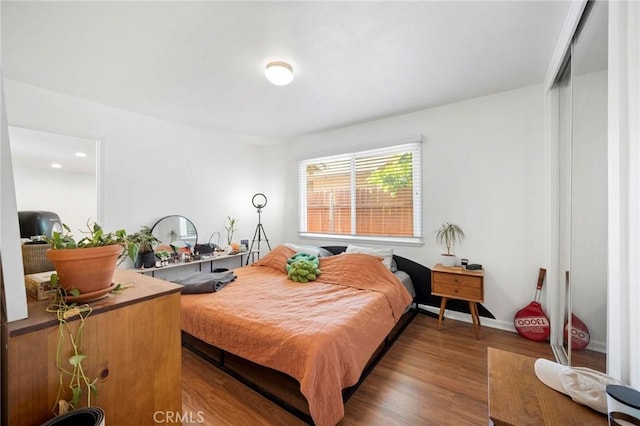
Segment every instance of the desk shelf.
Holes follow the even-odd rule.
[[[199,273],[202,269],[202,264],[209,263],[210,267],[210,272],[214,272],[214,263],[220,261],[228,259],[238,258],[241,267],[243,264],[244,256],[249,256],[250,252],[242,252],[235,254],[222,254],[185,262],[171,263],[165,266],[149,268],[135,268],[130,270],[142,274],[150,273],[152,277],[155,277],[155,272],[176,268],[197,265]]]

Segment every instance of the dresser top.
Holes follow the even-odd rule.
[[[110,293],[104,298],[88,303],[92,308],[92,316],[115,309],[121,308],[132,304],[174,293],[179,293],[182,287],[180,285],[136,273],[130,270],[116,269],[113,279],[115,284],[121,284],[127,288],[117,293]],[[45,311],[50,301],[38,301],[28,298],[28,318],[3,324],[9,336],[16,336],[58,324],[54,313]]]
[[[484,274],[484,270],[467,270],[460,266],[458,267],[447,267],[440,264],[435,264],[431,269],[432,271],[437,272],[441,272],[455,274],[474,276],[482,277]]]

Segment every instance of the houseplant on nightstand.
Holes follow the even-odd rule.
[[[463,231],[458,225],[446,222],[445,221],[436,232],[436,241],[447,248],[447,253],[442,253],[441,265],[450,267],[455,265],[456,257],[451,252],[451,248],[457,243],[461,243],[465,236]]]

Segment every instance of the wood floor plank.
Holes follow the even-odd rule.
[[[487,347],[493,347],[538,358],[554,359],[549,344],[527,340],[514,333],[482,327],[480,339],[476,340],[471,324],[447,319],[443,324],[440,331],[436,330],[437,319],[424,315],[418,315],[345,405],[345,416],[338,425],[486,425],[488,421],[487,390]],[[206,425],[303,425],[302,421],[196,356],[187,349],[183,349],[183,411],[201,415]],[[605,355],[590,351],[574,352],[574,360],[582,365],[605,371]]]

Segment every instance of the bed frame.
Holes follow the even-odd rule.
[[[182,336],[182,345],[224,372],[310,425],[313,421],[306,408],[306,399],[301,395],[291,397],[299,388],[298,382],[287,375],[242,359],[204,342],[183,331]],[[420,308],[419,305],[440,306],[440,297],[431,295],[431,269],[403,257],[395,255],[393,257],[399,270],[405,271],[410,277],[414,285],[416,294],[411,307],[400,319],[395,326],[374,353],[365,367],[359,380],[356,384],[343,390],[343,399],[345,403],[358,388],[418,313],[426,314],[437,317],[437,315]],[[452,300],[450,300],[446,308],[468,313],[468,303]],[[272,380],[264,380],[265,375],[276,378],[284,386],[279,389],[270,388],[268,383]],[[325,248],[335,255],[346,251],[346,246],[326,246]],[[479,304],[479,314],[493,318],[492,314]],[[247,370],[253,377],[247,377]]]

